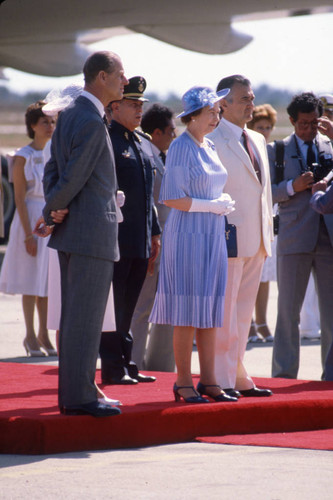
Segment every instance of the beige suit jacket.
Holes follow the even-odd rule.
[[[229,174],[224,190],[235,200],[235,211],[228,215],[228,222],[237,225],[237,235],[238,257],[253,257],[259,249],[262,241],[267,255],[271,255],[271,242],[273,238],[272,207],[272,199],[269,166],[265,139],[262,135],[251,130],[247,130],[250,139],[260,161],[261,175],[262,182],[260,183],[248,155],[234,133],[222,118],[217,128],[208,136],[214,143],[220,159]]]

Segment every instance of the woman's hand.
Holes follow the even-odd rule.
[[[33,257],[35,257],[37,254],[37,242],[32,233],[24,240],[26,251],[27,253]]]
[[[33,234],[40,237],[44,237],[44,238],[48,236],[52,233],[53,229],[53,227],[47,226],[43,217],[42,215],[37,221],[35,227],[33,231]]]
[[[152,236],[151,249],[151,255],[149,260],[152,262],[154,262],[158,256],[159,254],[161,245],[160,240],[160,235],[154,235],[156,236]]]
[[[235,210],[234,206],[235,203],[228,194],[223,193],[220,198],[211,200],[206,200],[194,198],[193,197],[191,206],[189,210],[191,212],[209,212],[213,213],[217,215],[226,215]]]

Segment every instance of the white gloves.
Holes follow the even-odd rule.
[[[189,212],[209,212],[214,213],[218,215],[226,215],[230,213],[235,210],[234,205],[235,205],[235,201],[231,199],[230,195],[226,193],[222,193],[222,195],[217,199],[211,200],[207,200],[192,198],[192,203]]]
[[[119,190],[118,189],[116,196],[116,210],[117,222],[119,223],[123,222],[123,216],[121,211],[120,208],[121,207],[124,205],[125,201],[125,195],[123,191]]]
[[[123,191],[119,190],[117,190],[116,197],[116,203],[119,208],[120,208],[124,205],[125,201],[125,195]]]

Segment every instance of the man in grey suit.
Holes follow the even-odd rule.
[[[160,254],[155,261],[148,266],[148,272],[138,300],[131,324],[131,331],[134,339],[132,357],[139,368],[154,371],[174,371],[175,365],[173,350],[173,327],[169,325],[149,325],[148,320],[154,300],[157,287],[160,259]],[[153,104],[143,115],[141,122],[141,127],[143,131],[151,136],[151,145],[154,157],[156,169],[154,188],[154,200],[158,213],[158,220],[163,230],[163,228],[170,210],[166,205],[158,203],[160,189],[163,175],[166,153],[172,141],[175,137],[175,124],[172,111],[168,108],[159,104]],[[146,348],[147,336],[148,344]]]
[[[287,109],[290,119],[295,131],[292,135],[284,139],[284,164],[282,175],[277,174],[276,161],[276,144],[268,144],[268,151],[271,173],[273,197],[273,202],[279,204],[279,217],[280,221],[277,245],[277,278],[279,291],[277,319],[273,350],[272,373],[273,377],[296,378],[298,373],[300,348],[299,325],[300,311],[311,271],[313,271],[318,293],[321,328],[321,350],[323,367],[332,340],[333,328],[333,215],[320,215],[310,207],[311,189],[314,182],[314,171],[316,163],[320,165],[332,158],[333,152],[330,141],[318,133],[318,120],[322,113],[322,102],[311,93],[304,93],[294,97]]]
[[[51,157],[45,168],[44,179],[44,191],[46,200],[43,215],[47,225],[44,229],[44,234],[50,233],[54,220],[52,214],[57,210],[67,208],[68,214],[61,224],[55,225],[48,245],[58,251],[61,274],[61,296],[62,304],[60,326],[59,367],[59,407],[63,414],[89,414],[95,416],[108,416],[120,413],[118,409],[98,402],[94,380],[103,319],[113,273],[113,262],[119,259],[117,239],[116,198],[117,184],[112,146],[103,118],[104,108],[110,101],[122,98],[124,86],[127,82],[120,58],[115,54],[108,52],[97,52],[88,57],[83,70],[85,82],[84,90],[74,103],[60,114],[56,130],[52,140]]]
[[[313,185],[312,190],[312,196],[310,202],[311,207],[320,214],[333,214],[333,190],[332,183],[328,189],[326,180],[323,180]],[[333,381],[333,338],[326,358],[324,370],[324,379],[327,381]],[[319,122],[319,130],[333,140],[333,122],[326,118],[322,118]]]
[[[326,190],[327,185],[325,181],[322,181],[315,184],[312,189],[313,196],[311,197],[310,204],[312,208],[316,211],[321,214],[333,214],[333,190],[332,185]]]
[[[324,180],[315,184],[312,189],[313,196],[311,197],[310,204],[314,210],[321,214],[333,214],[333,189],[332,185],[326,190],[327,183]],[[327,381],[333,381],[333,337],[332,342],[327,354],[324,367],[324,379]]]

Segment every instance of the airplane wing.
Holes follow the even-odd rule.
[[[198,52],[210,54],[218,54],[234,52],[242,48],[252,40],[252,36],[236,31],[229,23],[207,24],[201,23],[197,24],[173,25],[157,25],[159,26],[140,25],[130,26],[132,30],[185,49]]]
[[[23,71],[50,76],[68,76],[81,72],[83,63],[90,51],[89,44],[100,39],[110,37],[110,33],[129,32],[141,33],[171,44],[190,50],[212,54],[222,54],[239,50],[251,41],[252,37],[234,29],[231,23],[238,21],[282,16],[308,14],[333,11],[333,0],[236,0],[209,0],[205,2],[201,0],[170,0],[162,3],[155,0],[142,0],[138,3],[131,0],[61,0],[54,1],[38,0],[0,0],[0,66],[9,66]]]

